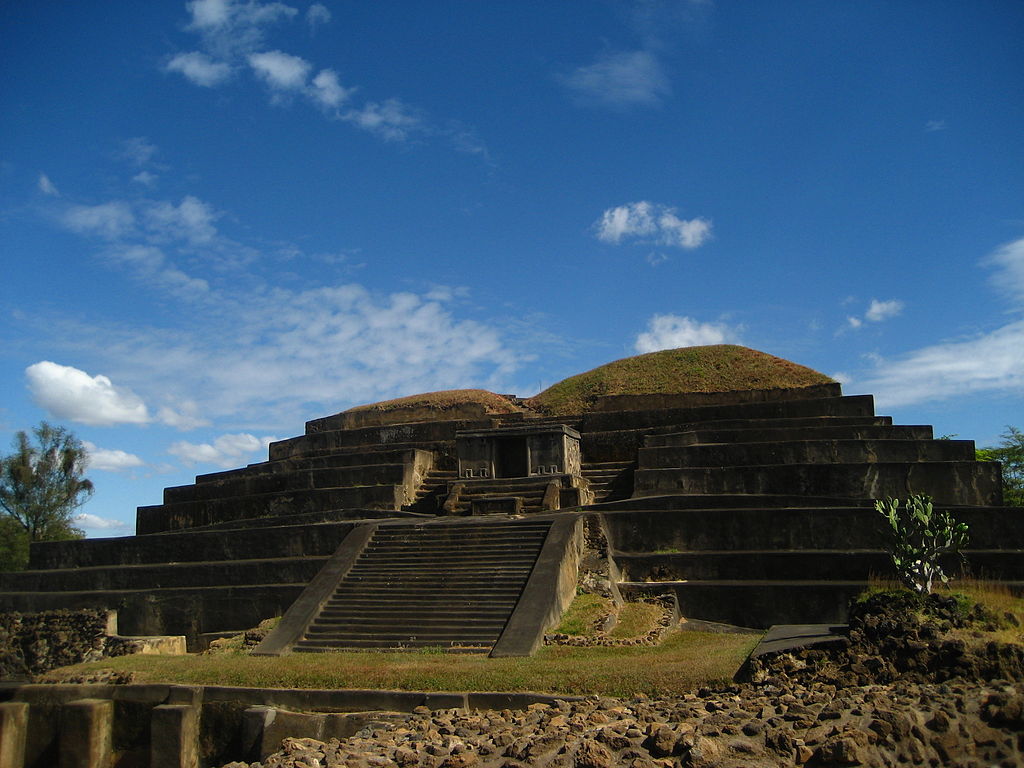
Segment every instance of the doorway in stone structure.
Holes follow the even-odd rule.
[[[495,440],[495,477],[529,477],[529,455],[526,438],[522,437],[508,437]]]

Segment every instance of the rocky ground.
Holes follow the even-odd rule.
[[[285,739],[281,750],[260,763],[232,763],[224,768],[322,768],[348,766],[415,768],[514,768],[520,766],[603,768],[811,766],[1024,766],[1024,648],[1014,644],[966,641],[956,633],[998,624],[1000,619],[937,597],[922,603],[891,596],[875,598],[852,608],[850,638],[824,647],[764,657],[743,670],[748,682],[668,699],[598,699],[535,705],[524,711],[417,711],[403,718],[383,720],[345,740]]]

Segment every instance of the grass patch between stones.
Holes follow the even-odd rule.
[[[296,654],[278,658],[256,657],[243,653],[178,656],[128,656],[77,665],[53,671],[44,678],[51,682],[76,682],[109,673],[131,676],[132,682],[284,688],[369,689],[432,691],[527,691],[585,695],[629,696],[641,693],[652,696],[667,696],[729,681],[758,640],[757,636],[687,632],[671,634],[660,646],[619,648],[547,646],[540,649],[534,657],[492,659],[482,655],[417,652],[382,653],[364,652],[341,652],[321,654]]]

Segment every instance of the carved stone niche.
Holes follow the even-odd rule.
[[[547,424],[542,426],[520,426],[486,430],[474,430],[455,433],[459,478],[466,479],[538,477],[548,475],[581,475],[580,434],[575,430],[563,424]]]

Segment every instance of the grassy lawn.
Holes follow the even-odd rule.
[[[729,681],[757,641],[757,636],[677,632],[656,647],[605,648],[543,647],[534,657],[492,659],[479,655],[433,652],[296,654],[279,658],[255,657],[242,653],[178,656],[128,656],[72,666],[49,673],[52,681],[107,670],[134,673],[134,682],[294,688],[355,688],[432,691],[520,691],[627,696],[636,694],[669,695],[693,690],[699,686]]]

